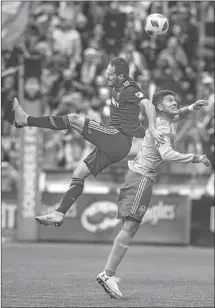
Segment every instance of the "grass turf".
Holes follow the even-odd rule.
[[[132,245],[119,268],[117,274],[122,280],[119,286],[125,297],[121,300],[110,299],[104,292],[102,288],[96,281],[96,275],[102,271],[111,247],[110,245],[96,244],[42,243],[3,243],[2,248],[2,307],[214,307],[214,250],[210,248],[176,247],[150,246],[140,246]]]

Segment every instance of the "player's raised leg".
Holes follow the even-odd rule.
[[[26,126],[42,128],[50,129],[55,130],[63,130],[67,129],[71,127],[75,129],[79,132],[81,133],[84,127],[85,122],[85,118],[76,114],[70,114],[62,116],[51,116],[33,117],[25,113],[25,112],[22,107],[21,107],[17,98],[14,98],[12,104],[15,120],[15,125],[17,128],[21,128]]]

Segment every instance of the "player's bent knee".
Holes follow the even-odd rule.
[[[133,238],[136,233],[140,225],[140,222],[137,221],[125,220],[124,219],[123,224],[122,230],[123,230],[130,234],[131,238],[132,236]]]
[[[71,113],[72,114],[68,114],[67,116],[69,120],[70,124],[71,127],[75,129],[81,133],[84,127],[85,123],[85,117],[81,116],[77,114]]]
[[[86,179],[91,173],[90,171],[84,162],[81,162],[75,169],[73,172],[73,178]]]

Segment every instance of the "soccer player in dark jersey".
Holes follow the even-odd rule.
[[[154,107],[149,100],[145,98],[144,94],[133,80],[129,78],[129,69],[126,61],[122,58],[114,58],[108,65],[106,73],[106,77],[109,86],[113,88],[112,93],[112,100],[110,110],[110,119],[109,126],[105,127],[103,124],[73,113],[63,116],[33,117],[26,114],[15,97],[13,101],[13,108],[15,115],[15,124],[17,129],[26,126],[53,129],[54,130],[63,130],[71,127],[79,132],[85,139],[96,146],[92,153],[74,170],[70,187],[64,196],[58,209],[52,213],[47,215],[34,217],[37,222],[47,225],[51,224],[57,226],[61,225],[66,213],[72,205],[83,192],[84,184],[85,179],[91,174],[95,176],[110,165],[120,161],[129,153],[132,143],[132,138],[135,137],[143,138],[145,131],[139,119],[140,106],[144,107],[149,123],[149,129],[152,135],[158,142],[163,140],[163,136],[155,128],[156,116],[156,112]]]
[[[123,225],[121,230],[115,239],[104,270],[97,277],[97,281],[103,287],[107,294],[114,298],[121,298],[122,294],[118,287],[118,278],[114,277],[117,268],[121,262],[129,246],[130,242],[136,233],[147,210],[152,194],[152,188],[157,176],[160,172],[166,161],[189,163],[202,163],[209,167],[210,163],[206,155],[184,154],[180,153],[175,150],[175,145],[176,133],[175,122],[179,120],[191,111],[200,109],[202,107],[207,105],[207,101],[196,101],[193,105],[179,109],[179,114],[176,116],[177,105],[174,93],[168,90],[163,90],[154,94],[152,102],[156,107],[157,111],[156,127],[164,136],[165,143],[157,142],[147,129],[141,148],[134,160],[128,162],[128,170],[125,174],[124,181],[120,190],[118,201],[118,213],[117,217],[123,221]]]

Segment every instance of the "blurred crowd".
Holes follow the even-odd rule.
[[[209,37],[213,35],[213,22],[213,2],[206,2],[203,12],[205,17],[204,29],[209,38],[203,42],[199,38],[202,17],[200,7],[202,2],[141,2],[95,1],[83,2],[33,1],[31,5],[28,24],[21,43],[11,49],[2,50],[2,72],[7,71],[19,64],[20,55],[31,56],[39,56],[42,60],[42,102],[44,115],[60,115],[75,112],[99,121],[107,122],[109,114],[110,95],[104,76],[104,72],[109,61],[115,56],[122,56],[128,61],[131,75],[149,99],[158,88],[172,89],[177,95],[177,99],[181,106],[189,105],[194,102],[196,98],[209,100],[209,107],[200,113],[197,118],[191,117],[180,125],[179,143],[182,139],[186,152],[192,151],[195,146],[195,151],[212,153],[214,149],[214,50]],[[86,142],[74,131],[56,131],[44,130],[44,168],[53,168],[62,167],[68,169],[72,169],[92,150],[92,146]],[[18,133],[8,122],[7,111],[8,102],[17,94],[17,81],[16,74],[8,74],[2,80],[2,159],[6,164],[11,162],[16,167],[18,163],[16,138]],[[147,36],[144,30],[144,21],[147,15],[158,11],[168,17],[170,26],[168,34],[156,40]]]

